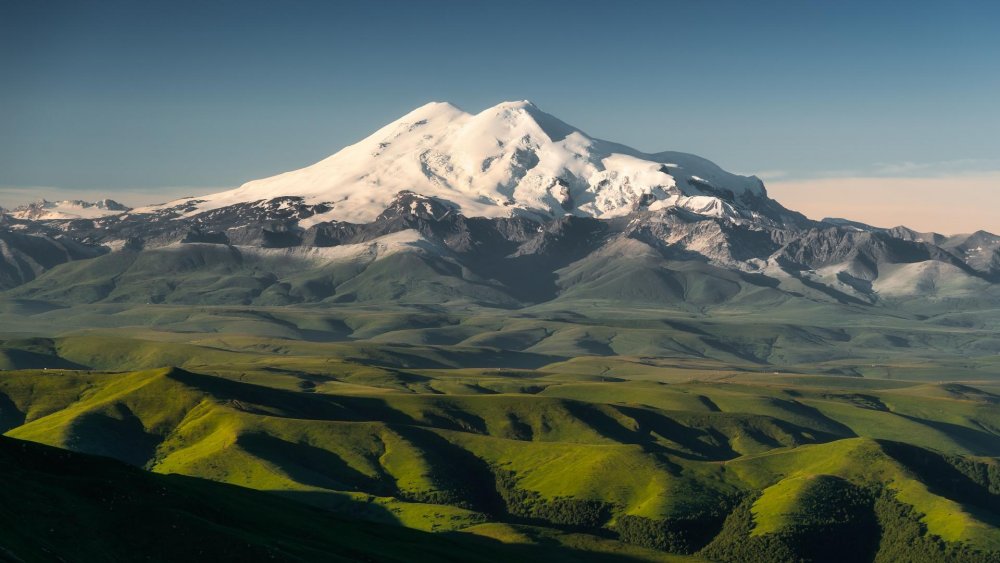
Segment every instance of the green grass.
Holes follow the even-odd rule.
[[[855,501],[869,528],[878,526],[865,491],[885,490],[911,511],[926,537],[965,549],[1000,551],[1000,477],[990,459],[1000,456],[996,387],[972,381],[940,383],[792,373],[723,364],[713,358],[585,357],[565,359],[510,352],[476,346],[380,344],[368,341],[309,342],[256,335],[139,331],[127,336],[104,330],[52,338],[7,340],[5,347],[101,370],[43,369],[0,372],[0,424],[9,437],[115,458],[160,474],[179,474],[265,492],[341,516],[442,534],[469,533],[516,545],[552,544],[565,551],[650,560],[646,547],[694,553],[727,533],[727,515],[749,497],[747,539],[787,542],[850,524],[837,507]],[[912,453],[903,455],[895,443],[907,443]],[[146,369],[159,363],[182,367]]]
[[[495,539],[489,533],[429,534],[399,526],[334,517],[331,513],[272,495],[193,478],[144,472],[112,460],[82,455],[0,437],[0,473],[5,481],[18,483],[0,490],[0,557],[16,561],[68,560],[79,561],[134,561],[137,556],[150,561],[360,561],[548,561],[555,557],[569,561],[696,561],[688,558],[674,558],[591,536],[560,537],[556,546],[545,531]]]

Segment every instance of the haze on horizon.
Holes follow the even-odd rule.
[[[986,229],[1000,233],[1000,133],[1000,71],[995,63],[1000,47],[994,28],[1000,9],[988,2],[911,3],[904,9],[854,2],[831,4],[772,2],[766,5],[629,2],[623,6],[594,2],[553,2],[537,5],[519,0],[502,4],[403,1],[273,4],[78,2],[6,3],[0,7],[0,67],[6,87],[0,91],[0,206],[10,206],[36,199],[112,197],[133,205],[210,192],[312,164],[432,99],[447,100],[473,112],[507,99],[531,99],[546,111],[594,135],[646,151],[677,150],[699,154],[734,172],[762,176],[773,198],[812,217],[840,216],[881,226],[898,225],[949,233]]]

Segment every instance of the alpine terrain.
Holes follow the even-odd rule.
[[[220,192],[131,209],[112,200],[40,202],[0,213],[0,464],[9,486],[0,505],[0,560],[132,560],[138,551],[154,560],[603,561],[1000,561],[1000,236],[985,232],[946,235],[837,219],[812,220],[770,198],[761,179],[729,173],[702,157],[678,152],[647,153],[592,137],[523,100],[470,114],[448,103],[428,103],[316,164]],[[107,529],[136,529],[124,539]]]

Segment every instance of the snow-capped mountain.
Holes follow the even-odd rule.
[[[39,221],[52,220],[91,219],[124,213],[131,209],[111,199],[106,199],[90,202],[79,200],[48,201],[43,199],[39,201],[30,203],[5,212],[11,216],[18,219]]]
[[[472,115],[444,102],[425,105],[317,164],[219,193],[130,210],[113,202],[43,202],[0,216],[0,289],[18,287],[7,295],[64,302],[178,302],[260,304],[394,300],[428,303],[460,298],[492,306],[514,307],[556,299],[641,300],[704,312],[708,306],[759,307],[791,302],[949,309],[955,303],[1000,304],[1000,237],[987,233],[951,237],[899,227],[884,229],[844,219],[810,220],[770,199],[760,179],[731,174],[703,158],[679,152],[646,153],[594,138],[525,102],[506,102]],[[184,285],[185,272],[212,270],[219,283]],[[91,258],[94,267],[54,271],[64,262]]]
[[[770,201],[760,179],[731,174],[702,158],[678,152],[647,154],[619,144],[596,139],[535,107],[530,101],[505,102],[473,115],[447,103],[429,103],[385,126],[368,137],[309,167],[251,182],[233,190],[136,210],[142,212],[181,208],[186,217],[239,203],[273,199],[284,196],[300,196],[305,204],[329,207],[317,220],[367,223],[372,221],[404,190],[442,201],[466,217],[506,217],[519,215],[555,217],[567,214],[605,219],[627,215],[641,207],[653,210],[676,207],[704,216],[759,219],[795,219]]]

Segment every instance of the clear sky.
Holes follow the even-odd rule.
[[[778,2],[502,1],[149,1],[77,0],[66,2],[0,0],[0,206],[37,198],[111,196],[135,204],[219,189],[313,163],[430,100],[447,100],[473,113],[507,99],[532,99],[540,108],[594,135],[648,151],[679,150],[700,154],[735,172],[761,174],[777,199],[814,217],[841,215],[885,225],[902,223],[949,232],[1000,227],[1000,155],[1000,2],[909,2],[797,1]]]

